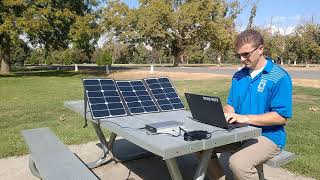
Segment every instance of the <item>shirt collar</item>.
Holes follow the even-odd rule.
[[[266,57],[267,63],[264,68],[262,72],[263,73],[269,73],[271,70],[274,64],[272,61],[273,60],[269,57]],[[248,76],[250,76],[250,73],[249,68],[244,67],[243,70],[244,73]]]
[[[263,70],[263,73],[269,73],[271,70],[274,64],[273,63],[271,58],[267,57],[266,60],[267,60],[267,64],[265,66]]]

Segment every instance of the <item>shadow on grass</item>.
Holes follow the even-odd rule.
[[[11,74],[5,75],[1,75],[0,73],[0,77],[49,77],[53,76],[58,77],[63,77],[84,76],[107,76],[114,73],[127,70],[136,69],[135,67],[110,67],[110,74],[106,74],[105,67],[93,66],[79,66],[79,71],[74,71],[74,66],[59,66],[61,67],[53,66],[34,66],[36,67],[19,68],[15,68],[13,69]]]

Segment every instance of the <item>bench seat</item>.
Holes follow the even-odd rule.
[[[290,162],[295,159],[295,154],[290,152],[284,151],[283,150],[280,154],[269,160],[264,164],[271,166],[272,167],[279,167],[286,164]]]
[[[75,154],[68,149],[57,137],[49,128],[39,128],[37,129],[22,130],[22,134],[29,148],[31,154],[30,156],[31,160],[29,165],[32,173],[42,179],[55,180],[59,179],[70,180],[89,180],[98,179]]]
[[[290,152],[284,151],[283,151],[278,155],[276,156],[264,163],[265,164],[270,166],[273,167],[277,168],[290,162],[295,159],[295,154]],[[258,166],[257,167],[259,178],[260,180],[264,180],[265,179],[264,177],[263,166],[262,164]]]

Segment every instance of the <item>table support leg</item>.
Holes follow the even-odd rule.
[[[107,149],[109,150],[109,155],[112,157],[110,158],[117,162],[120,162],[120,160],[119,160],[114,156],[113,151],[113,147],[115,140],[117,136],[118,135],[112,132],[110,136],[109,141],[107,145]]]
[[[29,167],[32,174],[37,177],[41,179],[41,177],[35,164],[32,158],[32,155],[30,155],[29,160]]]
[[[182,180],[182,176],[179,169],[178,165],[175,158],[173,158],[165,160],[166,163],[170,173],[172,180]]]
[[[203,152],[201,160],[199,164],[196,172],[195,175],[194,179],[197,180],[203,180],[205,176],[207,169],[209,160],[210,160],[212,152],[213,152],[213,149],[208,149]]]
[[[114,141],[116,137],[116,134],[112,133],[109,140],[109,143],[107,142],[102,130],[100,126],[101,125],[94,122],[91,122],[93,126],[101,144],[102,151],[103,151],[99,158],[95,161],[87,164],[87,165],[90,169],[93,168],[99,167],[100,165],[109,161],[111,160],[107,160],[107,156],[108,154],[110,155],[112,160],[114,159],[113,153],[112,152],[112,148]]]

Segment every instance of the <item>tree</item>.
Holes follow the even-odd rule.
[[[318,24],[310,23],[306,23],[295,28],[295,32],[294,33],[293,38],[288,46],[290,47],[292,52],[294,49],[297,56],[297,57],[300,61],[300,63],[304,63],[307,65],[311,62],[317,63],[319,58],[320,58],[320,46],[318,41],[318,37],[320,32],[320,27]]]
[[[112,53],[108,50],[106,49],[104,50],[100,53],[101,54],[97,56],[96,60],[96,64],[100,66],[102,65],[106,66],[106,70],[108,74],[109,72],[108,65],[109,67],[112,63]]]
[[[0,49],[0,53],[1,67],[0,74],[9,74],[11,69],[10,66],[10,57],[11,53],[10,50],[13,45],[17,42],[19,38],[18,36],[20,32],[19,28],[16,23],[16,21],[21,15],[25,8],[24,1],[22,0],[1,0],[0,3],[0,42],[1,40]]]
[[[144,43],[158,49],[165,47],[169,47],[172,55],[174,56],[174,66],[183,61],[183,55],[187,47],[196,43],[201,42],[207,43],[210,42],[212,46],[223,50],[229,44],[230,40],[233,36],[234,30],[234,20],[239,12],[238,3],[234,2],[228,4],[223,1],[200,0],[190,1],[158,0],[140,0],[140,6],[136,9],[129,9],[127,5],[118,0],[109,2],[105,11],[104,20],[104,24],[107,29],[114,31],[116,36],[119,41],[129,44]]]
[[[254,27],[253,26],[253,20],[256,15],[257,7],[257,5],[255,4],[253,4],[250,15],[249,20],[247,27],[247,29]]]
[[[87,14],[91,14],[92,10],[98,3],[94,0],[61,0],[57,1],[51,0],[36,0],[32,1],[28,1],[27,8],[23,15],[23,19],[19,22],[24,31],[28,36],[30,42],[35,46],[40,46],[44,48],[44,52],[45,59],[49,55],[50,51],[57,50],[66,49],[70,44],[72,39],[78,45],[79,43],[81,47],[88,48],[82,44],[87,44],[83,41],[92,41],[86,37],[78,38],[79,34],[76,28],[80,25],[84,25],[82,30],[85,32],[79,35],[82,35],[87,33],[86,29],[91,25],[92,16]],[[76,34],[73,36],[69,35],[71,31]],[[81,20],[84,23],[80,23]]]
[[[83,16],[77,16],[75,20],[75,22],[71,27],[71,31],[70,29],[69,35],[73,44],[75,48],[82,49],[86,55],[89,61],[91,61],[91,58],[98,40],[100,36],[101,30],[100,26],[97,22],[97,15],[91,14],[87,14]]]
[[[14,63],[20,65],[20,66],[24,66],[25,61],[30,55],[31,50],[27,43],[20,39],[18,39],[15,44],[11,47],[10,58],[10,63]]]

